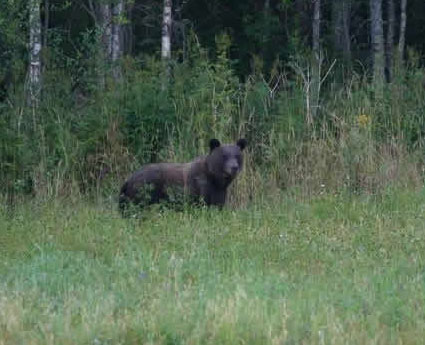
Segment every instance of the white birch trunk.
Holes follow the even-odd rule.
[[[40,0],[29,0],[29,47],[30,51],[29,66],[29,83],[28,88],[27,101],[30,106],[37,106],[40,100],[41,86],[41,48],[42,46],[41,35]]]
[[[101,28],[101,37],[105,61],[111,60],[112,52],[112,31],[111,14],[111,10],[110,5],[102,2],[99,6],[99,12]]]
[[[106,77],[109,63],[111,58],[112,52],[112,41],[111,37],[112,35],[111,12],[110,5],[104,1],[96,5],[97,6],[92,5],[91,7],[95,10],[97,20],[97,24],[100,31],[100,43],[97,62],[97,67],[98,81],[100,89],[104,89],[106,84]]]
[[[164,0],[163,18],[162,25],[162,37],[161,52],[161,56],[163,60],[167,60],[171,58],[171,36],[172,14],[172,0]]]
[[[400,64],[402,62],[404,57],[405,43],[405,36],[407,21],[406,8],[407,4],[407,0],[401,0],[400,9],[400,30],[398,48],[398,56]]]

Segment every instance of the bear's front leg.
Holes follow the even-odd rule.
[[[226,190],[210,190],[210,192],[206,201],[207,205],[211,205],[218,206],[221,208],[223,207],[226,201]]]

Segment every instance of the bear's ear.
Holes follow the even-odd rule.
[[[246,139],[242,139],[244,138],[240,139],[239,139],[236,144],[238,145],[236,146],[239,146],[241,150],[244,150],[245,146],[246,148],[247,143]]]
[[[221,144],[219,140],[214,138],[215,139],[211,139],[209,144],[210,148],[210,151],[212,151],[216,148],[220,146]]]

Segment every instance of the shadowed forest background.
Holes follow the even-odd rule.
[[[307,193],[341,190],[374,192],[389,184],[422,185],[423,172],[425,96],[424,46],[425,24],[425,3],[420,0],[357,0],[294,0],[232,0],[100,1],[14,0],[0,3],[0,191],[10,201],[25,195],[52,196],[87,193],[96,190],[107,196],[115,195],[120,184],[130,172],[144,163],[158,161],[183,161],[205,152],[209,138],[216,137],[225,142],[244,136],[250,143],[245,170],[235,198],[241,202],[251,200],[259,190],[266,192],[296,187]]]

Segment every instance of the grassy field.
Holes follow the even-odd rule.
[[[115,208],[83,201],[28,203],[11,210],[3,208],[0,212],[0,344],[334,344],[424,344],[425,333],[425,191],[393,191],[376,196],[325,195],[308,200],[288,196],[272,201],[259,202],[242,209],[228,209],[221,212],[211,209],[189,209],[183,212],[150,210],[143,220],[120,218]]]

